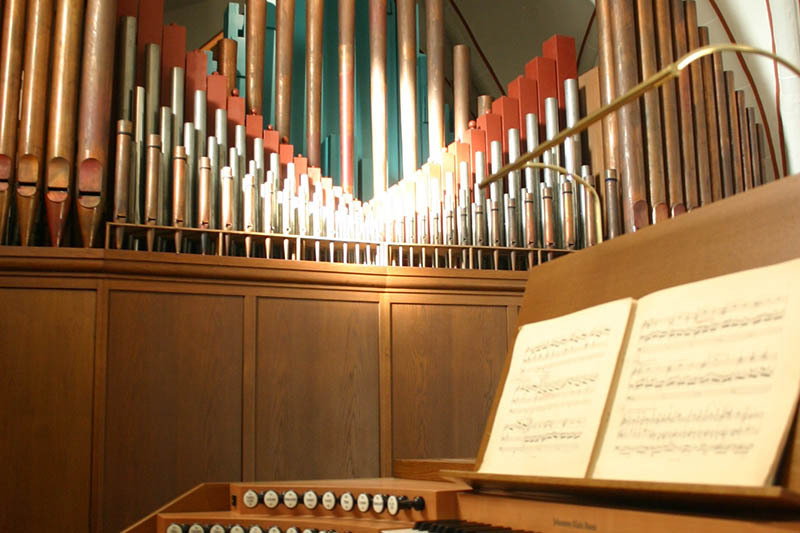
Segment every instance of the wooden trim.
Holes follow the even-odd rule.
[[[357,289],[450,291],[454,290],[483,291],[517,294],[523,290],[529,273],[524,271],[469,270],[399,267],[380,267],[241,257],[225,257],[138,251],[0,246],[0,273],[6,275],[40,273],[58,277],[92,274],[110,276],[133,276],[139,279],[185,280],[190,279],[194,282],[228,282],[306,286],[313,285],[340,288],[350,291]]]
[[[515,304],[509,304],[506,309],[507,315],[507,352],[510,354],[513,348],[518,328],[517,323],[519,310],[519,306]]]
[[[224,512],[230,510],[230,483],[204,483],[177,497],[173,500],[125,530],[124,533],[149,533],[156,530],[156,521],[159,514],[171,512],[206,511]]]
[[[109,302],[109,291],[104,280],[96,281],[95,336],[92,432],[90,508],[89,530],[96,533],[102,531],[104,459],[107,364],[107,346]]]
[[[243,348],[242,388],[243,392],[242,403],[242,481],[255,481],[256,435],[256,368],[257,304],[255,296],[244,296],[243,301],[243,330],[242,334]]]
[[[379,459],[381,476],[390,476],[392,472],[393,449],[392,444],[393,433],[392,428],[392,358],[391,335],[391,310],[392,302],[388,294],[382,294],[379,303],[379,337],[378,342],[379,352]]]
[[[456,470],[471,471],[475,469],[475,461],[473,457],[468,459],[397,459],[393,461],[392,476],[397,478],[432,481],[447,481],[447,478],[441,476],[440,471],[445,469],[451,471]]]

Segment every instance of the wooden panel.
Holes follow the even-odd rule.
[[[94,346],[95,292],[86,290],[22,289],[0,289],[0,422],[0,498],[3,502],[0,514],[0,531],[87,531],[89,524],[90,476],[91,469],[92,387]]]
[[[517,325],[549,319],[624,297],[640,298],[654,291],[708,278],[797,258],[800,250],[800,177],[793,176],[756,188],[746,194],[729,197],[660,224],[658,228],[649,228],[619,237],[605,243],[536,267],[529,279]],[[574,283],[563,283],[565,279],[578,280]]]
[[[414,304],[393,304],[392,309],[392,374],[393,452],[395,458],[474,457],[476,456],[507,351],[507,311],[505,306],[422,305]]]
[[[256,480],[379,476],[378,303],[369,303],[259,298],[257,306],[256,419]]]
[[[200,482],[211,480],[241,480],[243,325],[243,299],[239,297],[127,292],[112,291],[109,296],[109,333],[103,512],[102,531],[118,531]]]

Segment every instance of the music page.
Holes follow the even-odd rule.
[[[484,473],[538,476],[585,477],[603,412],[634,302],[629,298],[600,305],[558,318],[525,325],[519,330],[491,432],[479,471]]]
[[[609,418],[592,478],[755,486],[771,483],[793,417],[800,383],[800,261],[794,261],[697,282],[652,293],[639,301]]]

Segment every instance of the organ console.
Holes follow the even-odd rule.
[[[692,50],[710,43],[691,0],[598,0],[599,66],[578,79],[574,41],[555,36],[508,86],[508,97],[469,96],[469,52],[462,44],[453,49],[453,122],[445,111],[442,56],[442,1],[427,2],[425,56],[419,53],[414,1],[369,2],[370,72],[353,66],[359,35],[357,3],[307,1],[306,80],[293,67],[295,2],[247,1],[246,17],[228,16],[224,37],[214,46],[215,68],[206,53],[147,36],[169,32],[146,15],[118,17],[117,2],[102,0],[52,2],[5,0],[0,38],[0,245],[101,246],[152,253],[192,253],[373,265],[522,270],[666,220],[771,181],[764,125],[717,54],[687,68],[680,77],[603,117],[601,137],[592,139],[572,129]],[[543,531],[558,527],[589,530],[614,523],[639,527],[638,511],[626,509],[611,517],[604,502],[590,502],[590,511],[570,500],[548,507],[539,500],[516,501],[505,494],[477,494],[461,483],[383,480],[206,484],[185,495],[129,531],[286,533],[404,529],[447,533],[510,528]],[[708,518],[642,510],[673,528],[703,528]],[[337,47],[330,47],[321,31],[324,15],[338,9]],[[307,116],[293,115],[293,87],[306,84]],[[369,92],[369,128],[356,121],[359,99]],[[337,63],[337,80],[323,80],[323,64]],[[735,530],[741,521],[719,518],[720,530]],[[323,91],[336,81],[338,102]],[[535,158],[542,141],[555,143]]]

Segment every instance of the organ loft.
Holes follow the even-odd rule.
[[[3,0],[0,34],[0,510],[0,531],[36,530],[150,533],[284,533],[666,531],[800,531],[800,442],[796,435],[796,395],[786,393],[791,409],[766,483],[727,484],[725,475],[686,482],[659,475],[642,480],[593,476],[622,371],[614,366],[588,469],[558,468],[546,475],[523,466],[495,472],[487,460],[521,329],[624,298],[642,299],[659,291],[800,258],[799,168],[800,6],[789,0],[549,0],[493,2],[446,0]],[[746,470],[747,457],[720,432],[704,447],[711,430],[679,429],[662,438],[649,460],[689,461],[690,449]],[[595,374],[557,381],[559,361],[526,378],[542,385],[532,409],[572,403]],[[720,422],[726,415],[721,388],[690,395],[697,407],[666,420],[637,410],[625,420],[652,420]],[[567,423],[588,419],[586,403],[523,442],[561,453],[573,445]],[[768,388],[773,371],[762,365],[733,379],[763,379],[757,387],[733,386],[731,396]],[[690,368],[687,348],[663,353],[670,371]],[[557,359],[562,340],[545,343],[546,327],[537,339]],[[721,340],[708,349],[714,364],[724,359]],[[788,281],[779,301],[792,301],[793,282]],[[738,435],[759,425],[748,414]],[[679,386],[697,385],[686,369]],[[677,442],[691,432],[695,448]],[[724,308],[709,299],[701,310]]]

